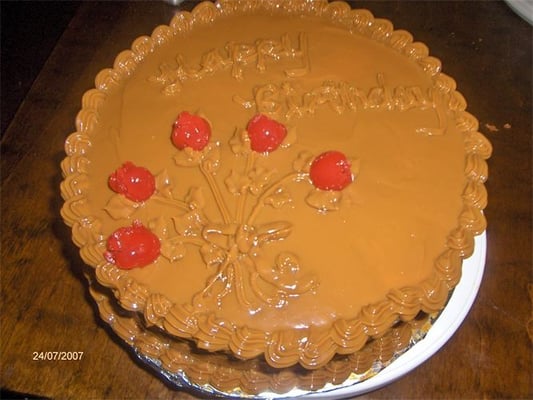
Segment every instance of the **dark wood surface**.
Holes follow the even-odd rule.
[[[128,47],[135,38],[170,20],[176,9],[162,1],[148,2],[86,2],[69,6],[60,16],[68,15],[62,35],[47,30],[58,23],[52,12],[40,14],[47,23],[33,24],[25,18],[26,12],[2,22],[2,120],[3,126],[1,168],[1,279],[0,356],[3,397],[16,393],[53,398],[191,398],[190,394],[174,391],[136,361],[125,347],[100,320],[89,297],[82,273],[82,262],[59,215],[61,204],[59,189],[64,139],[75,130],[74,121],[84,92],[92,87],[97,71],[112,65],[115,55]],[[404,377],[386,387],[361,397],[371,399],[398,398],[532,398],[532,342],[527,329],[531,324],[531,299],[527,291],[532,282],[532,92],[532,28],[501,1],[442,2],[358,1],[356,7],[370,9],[374,15],[392,20],[396,28],[409,30],[416,39],[428,44],[431,54],[442,60],[444,72],[456,79],[459,91],[468,99],[468,110],[480,120],[480,129],[491,141],[494,147],[487,187],[489,194],[486,269],[478,296],[465,321],[449,342],[433,357]],[[33,351],[83,351],[82,361],[33,361]],[[40,43],[53,49],[48,56],[22,57],[20,52],[30,46],[42,50]],[[18,79],[27,90],[15,91],[16,85],[5,84],[6,79]],[[24,26],[26,35],[7,29],[5,24]],[[32,68],[39,72],[33,75],[20,72]],[[11,116],[4,118],[4,110],[12,110]],[[7,39],[18,45],[5,46]]]

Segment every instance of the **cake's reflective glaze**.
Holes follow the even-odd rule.
[[[131,49],[119,54],[112,69],[103,70],[96,78],[96,88],[85,93],[74,133],[66,141],[67,156],[62,165],[65,177],[61,189],[66,203],[61,211],[85,262],[94,267],[98,282],[112,289],[123,308],[141,312],[146,321],[173,335],[194,340],[203,350],[221,350],[247,360],[264,354],[269,365],[280,368],[299,363],[307,369],[321,368],[336,354],[351,354],[363,349],[369,339],[383,337],[400,321],[410,321],[420,313],[440,312],[460,277],[462,260],[473,253],[474,237],[485,229],[486,181],[491,145],[478,131],[478,121],[465,111],[466,101],[456,90],[454,80],[440,72],[440,62],[405,31],[394,31],[391,22],[374,18],[367,10],[351,10],[346,3],[318,1],[224,1],[199,4],[192,13],[179,12],[168,26],[158,27],[152,35],[135,40]],[[138,219],[161,239],[161,256],[146,268],[124,271],[104,260],[106,238],[117,228],[130,225]],[[340,150],[350,158],[355,180],[341,192],[320,192],[309,183],[308,168],[311,158],[327,150]],[[134,202],[108,189],[107,177],[127,160],[146,168],[156,176],[156,193],[145,202]],[[213,131],[210,144],[201,151],[177,150],[170,141],[173,121],[182,110],[200,114],[209,121]],[[281,147],[268,155],[251,152],[245,131],[247,122],[260,111],[284,123],[289,131]]]

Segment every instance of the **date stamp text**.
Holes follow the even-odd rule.
[[[84,355],[84,351],[32,351],[32,360],[35,361],[80,361]]]

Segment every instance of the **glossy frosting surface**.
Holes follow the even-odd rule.
[[[440,63],[405,31],[394,31],[389,21],[375,19],[366,10],[350,10],[345,3],[309,2],[238,2],[203,3],[191,13],[179,13],[168,26],[158,27],[150,37],[137,38],[131,49],[119,55],[113,67],[98,74],[96,88],[86,93],[75,132],[66,142],[63,218],[73,227],[73,238],[85,262],[95,267],[99,282],[112,289],[123,308],[142,312],[148,325],[153,324],[178,337],[193,339],[203,349],[228,351],[244,359],[264,354],[269,365],[282,368],[299,362],[307,368],[320,368],[337,353],[348,354],[360,350],[369,338],[380,337],[400,320],[411,320],[420,313],[437,313],[460,278],[462,259],[473,252],[473,236],[486,229],[482,210],[486,204],[485,182],[491,146],[477,130],[477,120],[465,111],[466,105],[453,80],[440,72]],[[161,256],[144,268],[122,270],[104,258],[106,239],[116,230],[139,220],[161,239]],[[313,188],[308,171],[312,158],[328,150],[342,151],[349,158],[354,181],[341,191],[324,191]],[[155,176],[156,192],[146,201],[135,202],[109,189],[108,176],[127,161],[146,168]],[[174,120],[184,110],[207,119],[213,131],[208,145],[202,151],[178,150],[170,141]],[[260,112],[284,124],[288,132],[280,148],[267,154],[252,151],[245,131],[249,120]]]

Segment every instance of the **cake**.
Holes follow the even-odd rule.
[[[84,261],[90,268],[90,284],[108,292],[94,296],[119,311],[103,313],[109,321],[122,312],[139,333],[165,345],[136,348],[171,372],[184,369],[176,361],[186,351],[196,352],[206,359],[227,359],[233,371],[237,363],[261,363],[274,374],[295,369],[316,377],[334,363],[365,358],[364,366],[349,365],[359,374],[405,350],[420,334],[420,326],[438,316],[461,277],[462,261],[474,252],[474,237],[485,231],[487,160],[492,145],[478,131],[478,120],[466,111],[466,103],[452,78],[441,72],[441,63],[406,31],[395,30],[389,20],[374,18],[370,11],[353,9],[345,2],[229,0],[199,3],[192,12],[178,12],[171,22],[134,41],[130,49],[119,54],[112,68],[102,70],[95,79],[95,87],[84,94],[74,133],[67,138],[61,192],[65,202],[61,212]],[[335,379],[329,373],[322,384]]]

